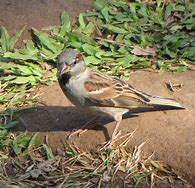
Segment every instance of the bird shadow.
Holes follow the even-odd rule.
[[[82,110],[76,107],[70,106],[62,107],[64,106],[36,106],[36,107],[29,110],[25,111],[20,114],[19,122],[18,122],[17,126],[12,129],[13,132],[23,132],[27,131],[31,133],[40,132],[66,132],[70,133],[75,130],[75,131],[81,128],[89,121],[94,117],[94,114],[91,114],[87,111]],[[89,129],[94,129],[97,131],[103,131],[104,136],[106,141],[110,139],[110,136],[107,129],[107,127],[103,125],[105,125],[111,122],[113,122],[113,119],[106,117],[103,116],[93,123],[95,124],[95,127]],[[131,118],[135,115],[130,115]]]
[[[30,110],[22,113],[20,116],[18,125],[11,131],[16,132],[26,132],[24,131],[33,132],[56,132],[60,131],[71,132],[78,129],[82,128],[88,121],[94,117],[94,115],[75,107],[71,106],[66,107],[60,106],[38,106]],[[96,124],[94,128],[96,131],[103,131],[106,140],[109,140],[109,134],[107,129],[104,125],[114,121],[113,119],[105,117],[101,117],[95,122],[94,123]],[[129,113],[125,114],[123,117],[123,119],[135,117],[140,113],[154,111],[162,110],[163,109],[142,108],[137,108],[129,111]]]

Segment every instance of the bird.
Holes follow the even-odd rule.
[[[96,116],[108,116],[112,118],[116,121],[116,124],[110,140],[113,140],[117,138],[119,134],[118,128],[121,121],[122,121],[123,115],[133,109],[140,108],[149,108],[162,107],[174,109],[184,109],[184,107],[174,99],[158,96],[153,96],[144,92],[140,91],[136,89],[125,81],[116,77],[112,77],[90,68],[86,66],[83,54],[76,49],[67,49],[58,56],[57,63],[57,78],[60,86],[62,90],[65,95],[70,101],[74,105],[88,111],[96,114]],[[88,126],[84,126],[81,130],[77,131],[77,133],[85,130]]]

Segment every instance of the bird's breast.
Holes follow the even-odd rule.
[[[65,95],[70,101],[70,102],[76,106],[80,106],[80,107],[84,105],[85,98],[84,100],[83,93],[82,84],[77,81],[75,83],[75,81],[71,79],[65,84],[60,84],[61,88]]]

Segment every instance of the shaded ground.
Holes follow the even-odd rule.
[[[187,108],[184,110],[178,110],[140,113],[138,117],[134,116],[123,120],[120,127],[124,131],[130,131],[137,130],[130,146],[134,146],[148,140],[144,148],[146,153],[150,154],[155,151],[155,157],[164,161],[178,171],[182,175],[195,184],[195,127],[195,72],[187,72],[180,74],[163,73],[163,75],[143,71],[132,74],[130,83],[138,89],[143,90],[154,95],[160,95],[175,98]],[[40,97],[46,105],[39,108],[38,110],[24,114],[21,120],[24,126],[18,127],[18,131],[25,131],[26,129],[32,132],[39,132],[40,136],[48,135],[50,143],[54,150],[61,145],[61,141],[72,129],[81,127],[91,116],[71,106],[69,102],[62,93],[57,83],[54,85],[40,88]],[[28,28],[34,27],[39,29],[45,26],[59,24],[59,14],[65,9],[73,17],[84,11],[92,7],[92,1],[83,0],[81,1],[75,0],[69,1],[57,0],[46,1],[44,0],[40,1],[30,0],[31,1],[22,0],[18,1],[14,0],[0,0],[0,24],[6,27],[10,32],[14,32],[26,23]],[[109,136],[113,130],[114,123],[106,119],[101,119],[97,124],[104,125],[104,130],[101,125],[97,130],[90,130],[79,138],[75,137],[73,139],[79,146],[85,149],[89,149],[93,148],[98,144],[104,142]],[[181,90],[173,93],[168,90],[165,84],[168,80],[174,83],[183,83],[184,85]],[[31,35],[27,32],[23,34],[23,39],[27,38]]]

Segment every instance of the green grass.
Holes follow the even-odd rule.
[[[1,92],[0,97],[0,103],[8,107],[37,101],[28,95],[37,84],[49,84],[56,80],[55,73],[56,75],[56,57],[66,48],[76,48],[85,54],[85,62],[91,67],[111,75],[127,78],[132,70],[144,68],[163,70],[169,70],[175,72],[180,72],[188,70],[192,61],[195,60],[195,43],[194,36],[195,22],[194,17],[195,7],[195,3],[171,1],[169,4],[161,0],[144,3],[140,1],[131,2],[111,0],[107,1],[99,0],[95,0],[95,10],[79,14],[76,24],[71,23],[67,13],[63,12],[61,16],[61,25],[53,26],[45,28],[41,31],[32,28],[33,38],[25,43],[24,47],[19,48],[15,48],[15,44],[25,28],[23,28],[12,36],[10,36],[4,27],[1,27],[0,34],[0,88]]]

